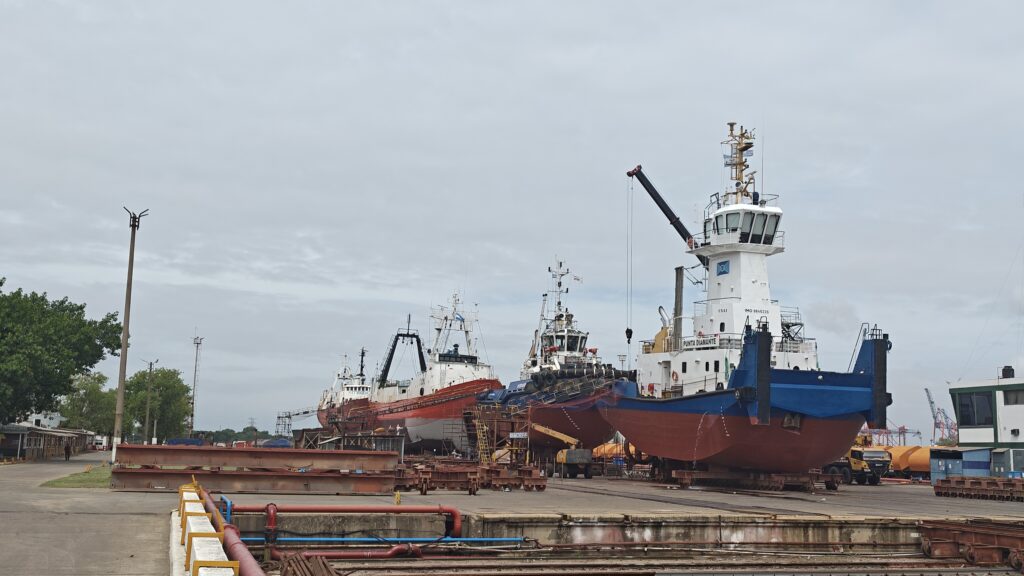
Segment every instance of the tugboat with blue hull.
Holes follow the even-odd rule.
[[[695,302],[693,316],[683,317],[684,267],[676,268],[675,307],[671,318],[663,314],[663,326],[652,340],[643,342],[637,361],[636,382],[619,382],[596,403],[602,416],[639,450],[678,468],[757,471],[771,473],[804,473],[841,457],[866,421],[873,427],[883,427],[890,398],[886,390],[886,353],[889,348],[888,336],[876,329],[864,329],[856,364],[850,373],[820,371],[815,340],[804,336],[802,316],[797,308],[783,307],[771,297],[768,280],[767,257],[783,252],[782,209],[775,205],[778,197],[757,191],[754,173],[746,171],[754,143],[754,134],[730,122],[725,158],[732,183],[726,192],[713,194],[705,212],[702,234],[692,236],[638,166],[626,174],[638,179],[684,241],[687,252],[697,257],[707,298]],[[693,322],[690,335],[683,335],[683,320]]]
[[[542,431],[548,428],[576,440],[576,448],[595,448],[614,436],[614,429],[601,417],[596,408],[597,397],[610,393],[612,383],[619,378],[632,377],[632,373],[619,370],[601,360],[596,347],[588,347],[588,333],[580,329],[574,314],[566,307],[563,298],[568,292],[565,281],[571,274],[562,261],[557,261],[556,266],[548,268],[553,286],[543,295],[540,318],[531,347],[520,374],[521,380],[510,383],[507,388],[480,395],[482,405],[501,405],[525,414],[532,425],[529,430],[530,446],[537,453],[566,447],[564,440]]]
[[[747,327],[739,364],[732,372],[727,386],[723,389],[672,398],[654,398],[641,396],[636,382],[617,381],[610,395],[598,399],[598,407],[603,417],[620,431],[627,440],[643,452],[689,465],[786,473],[805,473],[840,457],[866,422],[884,421],[885,407],[889,401],[885,388],[886,352],[889,346],[888,336],[875,329],[869,330],[864,339],[853,372],[845,373],[770,368],[772,336],[764,323],[758,330]]]

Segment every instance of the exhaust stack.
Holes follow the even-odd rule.
[[[674,304],[672,328],[672,350],[676,351],[681,348],[682,330],[683,300],[683,290],[685,278],[684,269],[683,265],[675,268],[675,283]]]

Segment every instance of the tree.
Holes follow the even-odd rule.
[[[100,321],[85,318],[85,305],[72,302],[66,298],[50,301],[45,293],[25,293],[21,289],[8,293],[0,292],[0,423],[22,420],[30,413],[55,409],[60,397],[72,391],[72,377],[86,373],[108,354],[116,355],[120,345],[121,326],[115,313],[106,314]],[[5,281],[0,277],[0,289]]]
[[[151,375],[148,369],[137,372],[127,380],[125,388],[125,421],[129,430],[133,430],[137,427],[142,438],[151,438],[153,433],[152,428],[155,421],[158,439],[163,439],[183,436],[186,430],[187,418],[190,414],[190,389],[183,381],[179,370],[167,368],[153,369]],[[150,430],[142,431],[141,427],[145,423],[147,394],[152,394],[150,401]]]
[[[64,423],[65,427],[90,430],[103,435],[113,435],[114,417],[116,402],[116,389],[103,389],[108,377],[98,373],[90,373],[77,376],[73,379],[71,392],[61,402],[59,411],[67,419]]]

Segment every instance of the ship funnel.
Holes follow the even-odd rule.
[[[674,300],[673,323],[672,350],[679,350],[682,336],[683,295],[683,290],[685,278],[684,269],[683,265],[675,268],[675,289]]]

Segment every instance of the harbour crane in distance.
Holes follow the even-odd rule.
[[[311,407],[293,410],[279,412],[277,416],[275,434],[276,436],[291,437],[292,433],[292,418],[304,418],[317,413],[318,407]]]
[[[932,445],[952,443],[954,446],[958,441],[958,429],[955,419],[951,418],[943,408],[936,405],[932,394],[928,388],[925,388],[926,395],[928,400],[932,416],[933,424]]]

